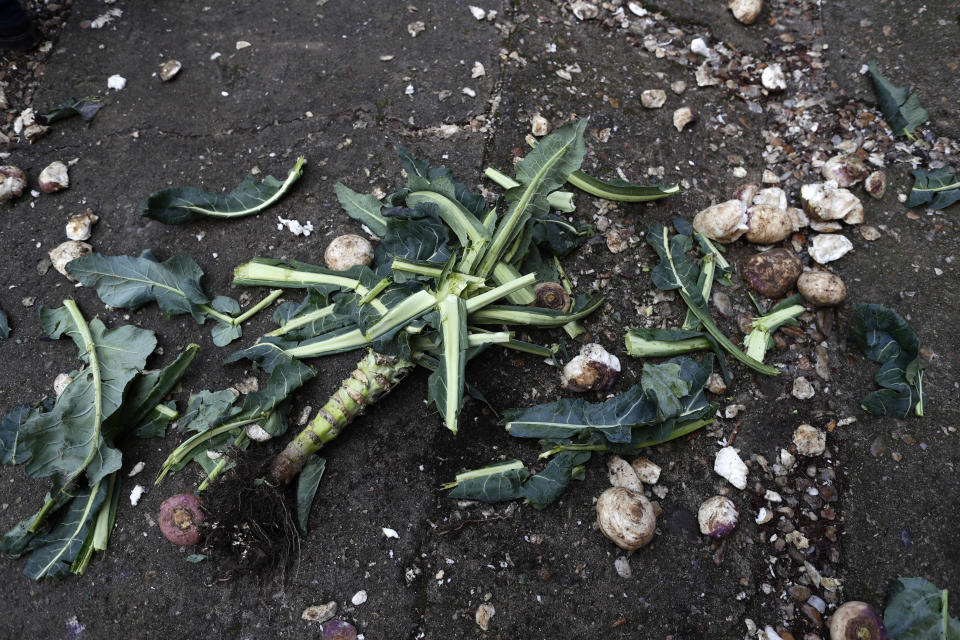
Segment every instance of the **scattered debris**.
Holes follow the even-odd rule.
[[[27,186],[27,179],[26,175],[20,168],[10,165],[0,166],[0,201],[12,200],[20,197],[23,193]]]
[[[743,24],[750,25],[756,21],[762,9],[763,4],[763,0],[731,0],[728,6],[735,18]]]
[[[179,73],[183,66],[179,60],[171,59],[159,65],[158,75],[162,82],[166,82],[170,81]]]
[[[811,245],[808,249],[808,253],[813,260],[820,264],[825,264],[837,260],[845,255],[853,249],[853,243],[846,237],[839,234],[818,234],[813,237],[811,241]]]
[[[792,439],[797,451],[800,455],[809,457],[822,455],[826,447],[826,434],[822,431],[808,424],[801,424],[795,431]]]
[[[662,107],[666,100],[666,93],[661,89],[654,89],[652,90],[644,90],[641,94],[641,102],[644,107],[648,109],[658,109]]]
[[[126,85],[127,81],[125,78],[117,74],[114,74],[108,78],[107,83],[107,88],[119,91],[124,89]]]
[[[690,107],[684,106],[675,110],[672,117],[673,123],[678,132],[682,132],[687,125],[696,122],[696,117],[695,112]]]
[[[355,593],[351,598],[351,602],[354,606],[358,606],[363,604],[367,601],[368,597],[366,590],[360,590]]]
[[[730,445],[719,450],[716,455],[714,466],[714,471],[719,475],[729,481],[732,485],[741,490],[746,488],[747,474],[748,470],[746,466],[739,456],[736,450]]]
[[[323,623],[331,619],[336,614],[338,606],[335,600],[322,605],[313,605],[307,608],[302,612],[301,619],[311,622],[319,623]]]
[[[93,247],[85,242],[72,240],[67,240],[48,252],[53,268],[72,282],[77,281],[66,269],[68,263],[72,261],[90,254],[93,252]]]
[[[607,352],[600,344],[590,343],[581,347],[580,353],[572,359],[564,366],[561,381],[562,388],[569,391],[580,392],[591,390],[603,390],[609,388],[615,380],[621,369],[620,362],[617,357]]]

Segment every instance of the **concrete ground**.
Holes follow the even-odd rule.
[[[238,296],[231,269],[255,256],[292,257],[319,264],[330,237],[359,228],[338,207],[331,185],[338,180],[361,192],[403,184],[394,148],[400,143],[446,166],[478,190],[485,166],[509,168],[538,112],[554,125],[589,115],[585,170],[600,177],[684,184],[683,194],[654,204],[608,207],[580,193],[575,216],[603,231],[566,263],[581,292],[600,288],[609,303],[586,323],[591,338],[619,355],[626,366],[614,392],[637,382],[642,363],[624,354],[626,327],[680,324],[683,303],[657,297],[645,270],[655,262],[641,236],[646,226],[692,215],[770,169],[796,205],[800,185],[819,180],[818,165],[848,145],[879,156],[890,184],[881,201],[856,188],[878,240],[848,228],[855,250],[829,266],[848,283],[848,302],[786,334],[770,361],[786,365],[786,375],[764,380],[739,367],[721,405],[743,405],[738,415],[692,437],[647,452],[664,469],[655,497],[663,510],[655,541],[615,568],[621,553],[596,530],[594,500],[608,484],[602,457],[551,508],[457,504],[438,489],[459,471],[513,456],[534,464],[536,444],[509,438],[479,403],[468,403],[457,438],[425,406],[426,376],[419,372],[359,421],[326,452],[327,470],[298,562],[285,579],[231,576],[212,561],[195,564],[161,538],[153,517],[165,496],[196,487],[200,471],[190,467],[149,490],[136,507],[123,499],[111,543],[83,576],[35,583],[20,574],[24,560],[4,560],[0,637],[272,638],[321,637],[320,625],[300,619],[304,608],[332,600],[366,638],[741,638],[768,624],[786,638],[826,638],[823,621],[838,600],[861,599],[881,607],[894,577],[919,575],[960,594],[956,528],[960,504],[957,391],[959,204],[943,212],[908,210],[896,197],[909,191],[911,162],[957,164],[960,2],[773,0],[752,27],[738,23],[719,1],[606,2],[594,18],[579,20],[565,2],[476,0],[495,15],[478,21],[462,1],[182,2],[75,2],[59,35],[19,98],[39,108],[86,95],[102,95],[106,105],[89,124],[64,120],[31,145],[13,135],[4,162],[24,168],[32,181],[51,160],[72,161],[69,190],[1,205],[1,304],[14,330],[0,345],[7,371],[0,392],[0,411],[50,394],[53,377],[76,366],[72,344],[45,341],[35,311],[73,297],[88,316],[153,329],[167,355],[194,341],[203,347],[178,396],[230,386],[250,375],[188,318],[165,318],[153,305],[133,314],[106,308],[93,293],[36,266],[63,238],[66,218],[90,207],[101,217],[90,243],[104,255],[189,253],[204,270],[206,291]],[[924,345],[930,403],[925,418],[871,417],[858,407],[876,371],[850,340],[850,301],[885,303],[909,319]],[[276,207],[246,219],[166,226],[137,215],[139,202],[155,190],[176,184],[230,189],[250,170],[282,176],[300,154],[309,159],[302,179]],[[491,350],[472,363],[467,373],[497,409],[534,404],[561,395],[555,373],[539,359]],[[734,434],[742,457],[752,465],[748,490],[730,492],[744,518],[721,546],[698,533],[694,516],[702,499],[731,487],[711,470],[719,441]],[[914,85],[931,116],[923,143],[904,145],[885,129],[861,66],[874,57],[896,85]],[[0,524],[5,530],[36,509],[47,487],[18,468],[0,468]],[[828,453],[781,474],[767,470],[802,421],[828,430]],[[353,366],[355,353],[315,362],[321,373],[299,395],[293,410],[319,405]],[[182,435],[172,430],[166,439],[125,442],[125,468],[142,459],[147,471],[123,487],[149,482]],[[762,525],[754,522],[766,489],[780,490],[791,509]],[[736,317],[751,307],[739,277],[723,329],[739,338]],[[786,73],[786,90],[766,91],[758,80],[764,67],[777,63]],[[312,222],[317,231],[307,239],[276,228],[276,215]],[[681,105],[694,108],[698,121],[678,133],[670,116]],[[814,382],[816,396],[801,402],[789,394],[799,374]],[[667,101],[658,111],[641,107],[640,92],[664,88]],[[184,66],[167,84],[155,77],[160,63],[172,57]],[[272,327],[267,313],[247,325],[243,345]],[[475,610],[487,601],[496,611],[485,633],[475,623]],[[626,250],[612,254],[604,237],[612,231],[628,241]],[[734,265],[755,251],[741,240],[729,250]],[[112,7],[123,13],[97,30],[89,23]],[[812,542],[806,550],[782,541],[796,529]],[[827,379],[813,372],[818,344],[828,363]],[[712,57],[689,52],[695,37],[704,38]],[[106,90],[114,73],[128,80],[123,91]],[[812,594],[827,600],[823,616],[807,599]],[[19,57],[5,59],[12,78]],[[350,603],[361,589],[367,602]]]

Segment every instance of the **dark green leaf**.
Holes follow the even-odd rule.
[[[567,256],[581,246],[595,234],[592,226],[588,224],[579,224],[572,223],[553,213],[548,213],[532,220],[532,243],[554,255],[561,257]]]
[[[567,488],[577,466],[584,464],[591,456],[591,451],[563,451],[552,458],[544,469],[528,478],[523,484],[521,488],[522,497],[536,509],[544,509],[558,499]]]
[[[190,343],[172,363],[163,369],[139,375],[130,386],[119,410],[112,415],[103,428],[110,438],[114,438],[125,430],[136,427],[148,419],[152,424],[148,431],[155,433],[157,428],[165,427],[165,423],[157,423],[153,411],[166,395],[173,391],[199,351],[199,346]],[[137,435],[141,437],[151,437],[142,434],[138,427]]]
[[[647,186],[634,184],[620,179],[605,181],[592,177],[578,170],[571,173],[567,180],[572,185],[583,190],[592,195],[609,200],[625,202],[637,202],[657,200],[680,193],[680,188],[677,184],[669,187],[657,184]]]
[[[298,478],[297,491],[297,517],[298,527],[302,534],[306,535],[308,531],[308,521],[312,505],[325,469],[326,460],[314,454],[309,457]]]
[[[80,99],[72,98],[59,105],[53,107],[44,113],[38,116],[38,120],[43,124],[48,125],[60,120],[79,115],[83,120],[88,121],[92,119],[100,109],[104,106],[98,97],[86,97]]]
[[[182,224],[206,217],[223,218],[234,218],[255,214],[278,201],[301,175],[305,159],[300,157],[283,182],[269,175],[260,182],[253,174],[247,176],[240,185],[228,194],[207,191],[193,187],[176,187],[164,189],[153,194],[140,204],[140,215],[168,224]]]
[[[45,577],[56,577],[70,574],[72,563],[84,544],[89,529],[106,497],[107,489],[106,484],[96,483],[92,489],[83,489],[76,493],[62,521],[48,533],[35,540],[35,547],[24,569],[24,574],[35,580]]]
[[[642,380],[640,385],[646,395],[656,401],[658,421],[662,421],[679,416],[682,407],[680,399],[688,394],[690,390],[690,383],[680,377],[681,366],[674,362],[652,365],[647,363],[643,364]]]
[[[341,205],[349,216],[367,227],[376,235],[382,238],[386,232],[386,221],[381,214],[382,204],[375,196],[369,194],[363,195],[352,190],[341,183],[337,182],[334,186],[334,190]]]
[[[519,460],[514,460],[500,463],[479,469],[458,474],[452,490],[448,495],[454,499],[477,500],[487,502],[498,502],[512,500],[523,497],[521,484],[531,476]]]
[[[224,322],[216,321],[211,330],[211,335],[214,345],[220,347],[226,346],[242,336],[242,327],[239,325],[229,324]]]
[[[24,425],[41,413],[40,408],[26,405],[21,405],[16,407],[0,421],[0,463],[11,465],[22,464],[28,460],[32,452],[21,443]]]
[[[138,424],[135,433],[136,436],[142,438],[163,438],[166,434],[166,430],[170,423],[175,419],[166,413],[154,409],[145,419]],[[162,405],[175,412],[176,404],[172,401]]]
[[[917,170],[912,172],[915,180],[913,187],[906,202],[906,207],[914,207],[923,205],[930,209],[941,210],[960,200],[960,175],[955,174],[948,166],[931,171]]]
[[[630,328],[625,338],[625,342],[628,354],[637,357],[668,357],[699,350],[706,348],[711,348],[716,356],[721,372],[726,383],[730,383],[731,378],[727,365],[724,351],[710,334],[696,331]]]
[[[188,401],[186,410],[182,415],[180,421],[180,431],[205,432],[221,423],[238,396],[231,388],[215,392],[204,390],[197,394],[191,395]]]
[[[897,313],[881,305],[854,303],[855,317],[853,335],[858,345],[867,357],[881,365],[873,380],[884,389],[870,393],[862,402],[862,407],[871,414],[905,418],[912,410],[921,416],[927,400],[922,388],[923,369],[919,363],[919,341],[911,326]]]
[[[879,106],[888,124],[896,135],[905,135],[910,134],[919,126],[925,123],[929,118],[929,113],[922,107],[916,94],[911,94],[908,88],[896,87],[879,72],[876,59],[870,61],[868,68],[872,77]]]
[[[632,425],[652,423],[656,418],[656,404],[647,397],[640,385],[636,385],[625,392],[601,403],[591,403],[579,398],[566,398],[524,409],[506,409],[501,422],[510,434],[517,437],[552,439],[571,439],[588,431],[601,432],[609,442],[629,442]]]
[[[408,185],[409,191],[431,191],[443,195],[462,206],[464,210],[477,219],[482,218],[486,211],[486,202],[483,196],[471,193],[463,183],[456,181],[451,171],[444,167],[431,167],[428,161],[415,159],[404,146],[399,146],[397,150],[402,166],[408,172]]]
[[[960,640],[960,621],[950,616],[947,610],[948,602],[947,591],[938,589],[934,584],[922,578],[901,578],[894,583],[884,614],[884,623],[891,640]]]
[[[106,256],[94,253],[70,262],[67,271],[84,286],[95,288],[99,297],[104,303],[114,307],[135,310],[150,302],[156,301],[163,312],[169,315],[191,314],[201,322],[206,315],[200,307],[209,301],[199,282],[204,273],[188,255],[175,255],[161,264],[150,252],[145,252],[141,257],[121,256]]]

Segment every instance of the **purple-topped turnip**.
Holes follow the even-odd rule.
[[[356,640],[358,636],[356,628],[350,623],[337,619],[333,619],[323,623],[323,640]]]
[[[193,494],[184,493],[172,496],[164,501],[161,506],[158,520],[161,531],[165,538],[175,544],[182,546],[191,546],[201,542],[203,535],[198,526],[206,519],[200,500]]]
[[[840,606],[829,619],[830,640],[888,640],[888,635],[881,616],[868,604],[859,601],[849,601]]]

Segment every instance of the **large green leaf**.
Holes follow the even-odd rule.
[[[105,433],[111,438],[138,427],[148,418],[154,420],[153,411],[166,395],[174,390],[199,351],[199,345],[189,344],[171,364],[161,370],[141,374],[131,383],[120,408],[106,422],[104,426]]]
[[[79,349],[79,357],[87,366],[62,393],[51,410],[34,416],[22,425],[21,445],[30,449],[26,470],[33,477],[43,477],[58,474],[68,485],[85,472],[92,485],[121,466],[121,453],[104,439],[103,424],[121,405],[126,387],[145,366],[147,356],[155,349],[156,341],[153,332],[126,325],[108,331],[98,318],[87,324],[73,301],[67,300],[62,308],[40,311],[40,318],[46,332],[54,339],[69,335]]]
[[[168,315],[192,314],[196,318],[201,319],[205,316],[201,306],[209,302],[200,284],[203,273],[199,266],[189,256],[182,254],[174,256],[161,263],[148,250],[139,257],[125,256],[110,256],[94,253],[70,262],[67,267],[68,272],[84,286],[94,288],[102,301],[113,307],[135,310],[155,300],[163,312]]]
[[[931,171],[917,170],[912,172],[915,181],[906,203],[907,207],[925,206],[930,209],[941,210],[960,200],[960,175],[955,174],[948,166]]]
[[[298,478],[296,499],[297,507],[297,519],[298,527],[302,534],[306,535],[308,531],[308,522],[311,508],[325,469],[326,461],[315,454],[309,457]]]
[[[891,639],[896,640],[960,640],[960,621],[949,616],[947,590],[940,590],[932,583],[922,578],[901,578],[897,579],[892,588],[884,614],[884,625]]]
[[[879,72],[876,59],[870,61],[868,66],[874,85],[879,106],[888,124],[896,135],[909,135],[919,126],[929,120],[929,113],[922,107],[916,94],[912,94],[908,88],[897,87]]]
[[[140,215],[168,224],[181,224],[206,217],[223,218],[234,218],[255,214],[278,201],[301,176],[305,158],[300,157],[283,182],[269,175],[260,182],[253,174],[247,176],[240,185],[228,194],[207,191],[193,187],[176,187],[164,189],[153,194],[140,204]]]
[[[78,491],[75,495],[63,520],[48,533],[34,540],[34,549],[24,568],[24,574],[35,580],[45,577],[55,577],[67,575],[71,572],[71,566],[84,544],[88,531],[107,495],[106,483],[97,482],[91,488]]]
[[[677,363],[668,363],[656,365],[645,363],[643,367],[642,377],[640,385],[646,395],[655,401],[657,409],[657,419],[661,421],[679,416],[682,408],[681,399],[691,391],[689,382],[680,377],[681,366]]]
[[[24,434],[24,425],[41,413],[41,408],[24,405],[19,405],[12,410],[0,421],[0,463],[11,465],[21,464],[27,461],[31,454],[30,449],[24,446],[21,441]]]
[[[855,303],[854,307],[855,315],[853,335],[859,347],[869,359],[882,364],[873,380],[883,388],[867,395],[861,404],[868,413],[904,418],[912,411],[922,417],[926,398],[922,385],[924,370],[919,361],[919,340],[912,328],[899,314],[881,305]]]

